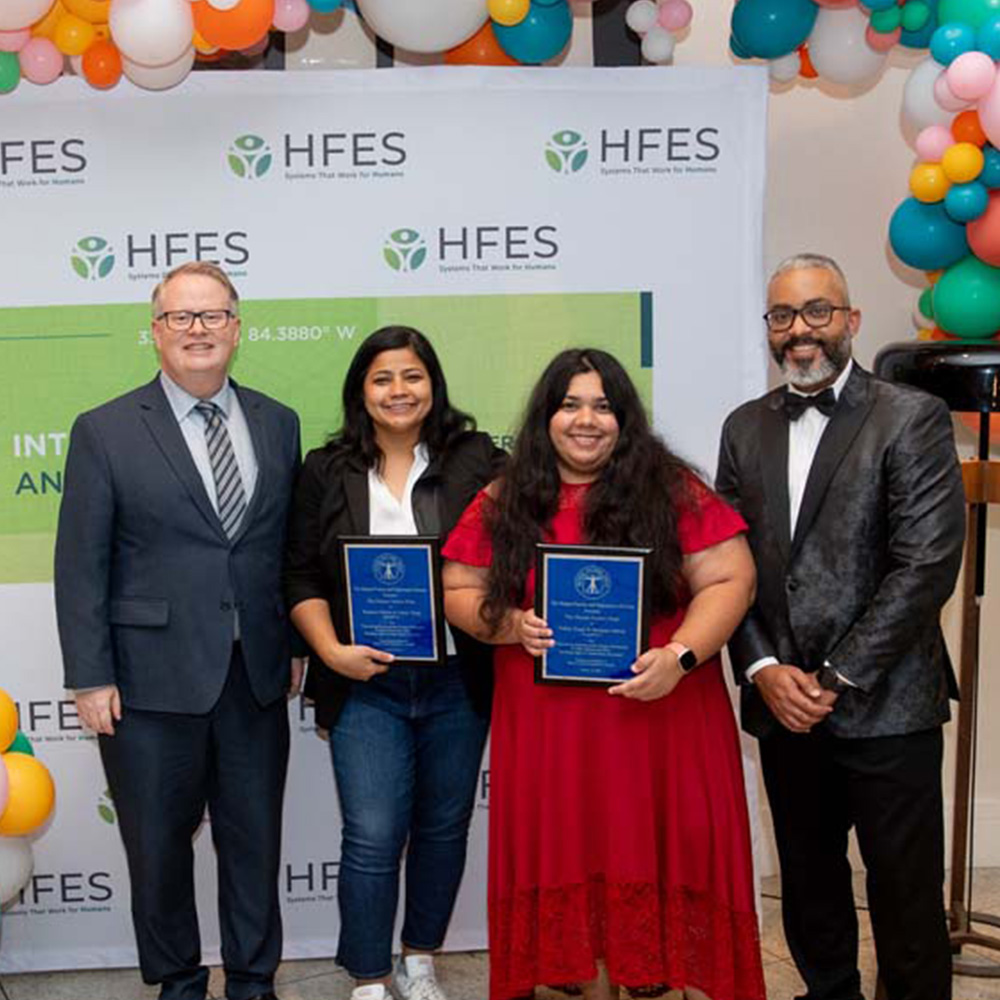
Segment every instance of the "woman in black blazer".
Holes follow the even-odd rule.
[[[351,1000],[388,1000],[390,975],[397,993],[408,1000],[447,1000],[434,976],[432,952],[442,944],[464,867],[467,835],[488,723],[492,680],[490,651],[463,633],[451,630],[447,666],[394,665],[388,653],[347,642],[346,599],[338,550],[339,538],[352,535],[433,534],[444,540],[478,490],[497,476],[505,456],[486,434],[475,432],[472,418],[450,406],[445,378],[432,346],[420,332],[406,327],[385,327],[370,335],[359,347],[343,383],[343,428],[324,446],[308,453],[296,489],[289,532],[286,590],[292,620],[312,649],[305,694],[315,701],[317,726],[328,730],[343,822],[338,898],[342,922],[337,959],[358,981]],[[391,952],[402,848],[407,844],[407,890],[402,959],[393,974]]]

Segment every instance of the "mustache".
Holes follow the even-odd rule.
[[[782,346],[782,351],[785,352],[796,347],[803,346],[816,346],[823,348],[824,344],[821,339],[811,335],[804,334],[790,337]]]

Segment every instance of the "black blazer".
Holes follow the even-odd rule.
[[[328,600],[335,628],[341,638],[348,634],[342,575],[338,554],[338,540],[345,535],[369,535],[368,470],[360,460],[325,446],[307,453],[293,499],[285,574],[285,594],[289,609],[305,599],[318,598]],[[429,465],[414,486],[412,496],[414,517],[420,534],[437,534],[443,542],[477,492],[499,474],[506,456],[484,432],[468,432],[462,435],[445,456],[432,456]],[[475,710],[488,718],[492,691],[492,650],[452,626],[464,681]],[[315,702],[317,724],[329,730],[356,682],[336,673],[313,656],[303,693]]]
[[[745,730],[761,737],[778,725],[753,685],[745,683],[744,670],[765,655],[813,672],[827,661],[859,687],[842,694],[824,725],[836,737],[867,737],[902,734],[938,726],[949,718],[948,697],[958,693],[939,623],[939,612],[952,592],[961,561],[965,524],[964,494],[949,412],[940,400],[917,390],[877,379],[855,365],[819,445],[804,492],[794,537],[790,537],[787,470],[788,426],[780,388],[739,408],[728,418],[723,429],[716,488],[746,518],[758,575],[756,603],[728,644],[742,698],[742,719]]]
[[[233,646],[233,609],[239,608],[243,656],[254,695],[262,705],[284,697],[289,683],[290,633],[280,589],[288,510],[300,458],[298,419],[292,410],[257,392],[233,384],[249,427],[259,471],[255,489],[235,537],[230,539],[221,526],[172,410],[158,379],[78,417],[71,432],[55,552],[55,600],[67,688],[85,688],[117,683],[125,706],[163,712],[204,713],[217,701],[228,674]]]

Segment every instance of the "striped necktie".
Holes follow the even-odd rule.
[[[219,406],[210,402],[199,402],[195,407],[205,420],[205,437],[216,490],[218,515],[227,535],[231,538],[235,535],[246,508],[244,486],[225,421],[223,412]]]

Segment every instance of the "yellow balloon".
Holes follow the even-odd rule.
[[[96,24],[108,21],[111,0],[62,0],[63,5],[68,12],[86,21]]]
[[[489,0],[488,5],[489,14],[493,21],[506,26],[511,26],[519,23],[527,17],[530,9],[530,0]]]
[[[4,690],[0,689],[0,753],[6,750],[15,738],[18,730],[18,714],[17,709],[12,699]]]
[[[933,339],[933,330],[929,328],[922,328],[917,331],[916,339],[923,341],[928,341]]]
[[[909,180],[910,189],[915,198],[924,203],[935,203],[943,200],[951,184],[941,164],[924,162],[918,164],[912,169]]]
[[[0,818],[0,836],[23,836],[37,829],[47,820],[53,808],[55,799],[55,789],[53,779],[44,764],[28,754],[13,752],[3,755],[3,762],[6,766],[8,776],[9,790],[7,806]]]
[[[52,39],[57,25],[62,18],[66,14],[66,10],[60,0],[56,0],[49,12],[32,26],[31,31],[33,36]]]
[[[973,143],[961,142],[953,145],[947,149],[942,158],[941,165],[949,180],[955,183],[966,183],[975,179],[981,173],[984,163],[984,156],[982,150]]]
[[[94,26],[96,40],[110,40],[110,29],[108,23],[95,23]]]
[[[206,55],[210,55],[219,51],[219,47],[213,45],[206,41],[196,28],[193,34],[193,44],[197,52]]]
[[[67,13],[58,23],[52,40],[62,53],[69,56],[81,55],[92,44],[96,37],[96,32],[93,24],[75,15]]]

